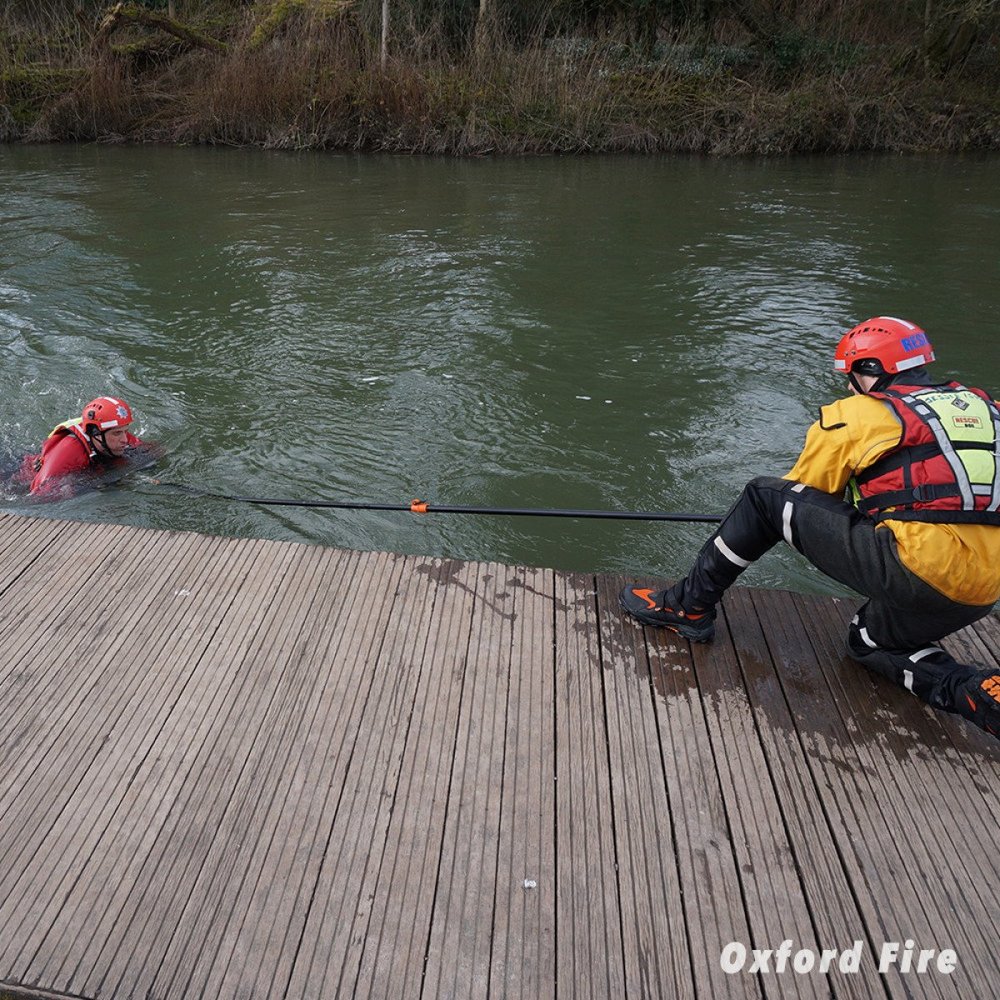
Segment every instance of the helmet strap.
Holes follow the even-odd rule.
[[[91,441],[100,446],[96,449],[98,454],[109,455],[111,453],[106,441],[105,432],[99,428],[93,433],[89,434]]]
[[[848,378],[851,385],[859,395],[865,395],[866,391],[858,380],[856,373],[853,370],[849,372]]]

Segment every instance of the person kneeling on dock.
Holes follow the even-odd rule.
[[[144,443],[127,429],[134,419],[128,403],[105,395],[93,400],[84,407],[81,417],[65,421],[56,426],[44,443],[40,454],[26,456],[22,472],[23,479],[31,476],[30,492],[37,496],[50,496],[56,493],[73,493],[72,488],[66,490],[67,478],[90,472],[98,473],[123,460],[129,450],[140,446]]]
[[[762,477],[752,480],[700,552],[687,578],[664,591],[628,586],[619,595],[623,610],[644,624],[669,628],[694,642],[713,638],[717,603],[746,567],[783,539],[824,573],[868,598],[848,628],[848,655],[939,709],[960,715],[1000,737],[1000,671],[959,664],[935,642],[989,614],[1000,595],[1000,411],[989,394],[954,382],[934,382],[924,366],[936,359],[925,332],[911,323],[890,317],[875,317],[845,332],[836,350],[835,368],[848,377],[852,395],[822,408],[796,464],[783,479]]]

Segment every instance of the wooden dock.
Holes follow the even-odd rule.
[[[568,998],[994,998],[1000,995],[1000,743],[870,676],[841,655],[851,602],[740,588],[728,594],[715,643],[703,647],[623,621],[615,597],[624,580],[554,571],[8,516],[0,521],[0,997],[192,998]],[[775,950],[788,939],[794,952],[861,949],[858,971],[770,972],[725,973],[720,961],[728,944]],[[955,950],[955,971],[875,971],[884,942],[908,942],[916,949]],[[1000,621],[994,616],[956,637],[952,648],[985,664],[998,663]]]

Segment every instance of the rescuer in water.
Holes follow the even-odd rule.
[[[959,664],[935,642],[989,614],[1000,593],[1000,409],[987,393],[952,382],[936,382],[924,367],[936,358],[925,332],[914,324],[890,317],[874,317],[844,333],[835,352],[835,369],[847,377],[853,395],[821,408],[820,419],[809,428],[799,460],[783,479],[763,477],[752,480],[699,554],[687,578],[664,591],[628,586],[619,594],[623,610],[644,624],[666,627],[697,643],[713,639],[717,603],[744,570],[783,538],[824,573],[869,598],[848,627],[848,655],[940,710],[958,714],[1000,737],[1000,670]]]
[[[43,444],[40,454],[26,456],[19,478],[23,481],[30,479],[30,492],[37,496],[65,495],[73,492],[71,479],[86,473],[97,474],[124,461],[129,450],[140,446],[144,443],[127,429],[133,420],[132,410],[124,401],[103,395],[84,406],[81,417],[65,421],[56,426]]]

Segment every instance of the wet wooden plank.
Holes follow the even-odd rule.
[[[318,872],[314,894],[316,902],[309,912],[291,974],[289,993],[294,996],[337,995],[339,991],[351,992],[358,977],[387,842],[393,804],[403,763],[407,735],[425,651],[433,625],[433,611],[441,586],[442,564],[439,560],[421,562],[422,572],[417,572],[417,561],[409,560],[403,574],[374,669],[373,694],[357,738],[357,748],[343,783],[343,808],[337,812],[327,838],[329,849]],[[381,587],[383,581],[372,581],[372,588]]]
[[[625,996],[616,852],[614,836],[601,663],[596,624],[596,594],[593,576],[556,574],[555,627],[556,872],[557,982],[573,982],[576,997],[616,998]]]
[[[498,881],[499,842],[505,747],[506,713],[512,671],[521,667],[513,658],[513,625],[526,596],[514,568],[492,564],[483,569],[473,622],[465,684],[458,723],[452,769],[450,795],[434,901],[423,988],[425,997],[467,997],[488,995],[493,918]]]
[[[161,688],[176,683],[174,671],[147,671],[141,658],[132,654],[133,643],[151,638],[154,645],[164,617],[163,606],[172,591],[174,570],[190,553],[190,546],[165,546],[162,537],[149,532],[143,539],[153,541],[144,554],[136,547],[131,568],[136,574],[162,573],[163,584],[135,603],[136,624],[123,628],[98,657],[86,654],[105,640],[77,629],[78,646],[68,645],[62,652],[42,646],[40,652],[72,686],[49,685],[48,694],[38,696],[48,719],[44,738],[33,741],[41,754],[34,756],[32,773],[17,773],[22,809],[6,817],[20,832],[16,842],[27,862],[12,869],[20,872],[20,886],[6,885],[3,906],[16,913],[22,931],[43,936],[64,908],[68,893],[93,855],[124,790],[133,779],[137,763],[147,753],[162,705]],[[36,794],[44,789],[43,804],[59,808],[49,819],[37,813]],[[68,950],[71,937],[65,930],[58,936],[59,948]],[[18,936],[11,935],[8,944],[17,948]],[[27,954],[15,961],[27,968]]]
[[[125,529],[105,525],[97,534],[70,525],[50,538],[43,533],[18,533],[18,539],[25,541],[25,548],[4,553],[3,572],[10,572],[2,596],[4,612],[0,622],[0,642],[6,650],[4,666],[0,672],[0,682],[12,672],[18,673],[15,683],[19,684],[27,663],[38,658],[35,654],[39,645],[55,632],[83,632],[82,623],[88,620],[87,602],[90,596],[84,587],[95,579],[95,575],[114,566],[116,546],[124,544],[130,536]],[[17,530],[19,525],[8,522],[2,527]],[[75,618],[71,618],[71,609],[75,609]]]
[[[761,618],[758,613],[761,606],[746,589],[733,588],[725,598],[725,624],[739,667],[743,687],[754,718],[756,741],[748,735],[744,745],[736,744],[734,754],[756,754],[755,741],[764,757],[777,805],[799,877],[812,928],[805,935],[821,948],[850,948],[859,938],[870,952],[874,938],[869,928],[878,922],[878,901],[869,894],[856,895],[844,865],[843,846],[828,820],[817,787],[815,774],[784,689],[786,684],[811,685],[807,674],[790,677],[777,672],[767,640],[770,618],[766,610]],[[884,995],[890,982],[877,974],[871,963],[864,963],[856,973],[837,978],[833,987],[837,996],[849,996],[864,1000]],[[787,937],[784,907],[778,907],[767,927],[754,920],[754,940],[779,943]],[[742,798],[756,806],[760,785],[748,784]],[[796,943],[805,931],[800,921],[794,929]],[[904,996],[903,992],[888,991],[891,996]]]
[[[951,842],[957,855],[961,853],[966,833],[954,826],[955,806],[959,807],[976,829],[982,829],[981,841],[986,850],[999,846],[1000,829],[993,821],[997,804],[997,787],[980,768],[994,770],[1000,763],[996,741],[960,717],[934,710],[899,687],[871,674],[839,652],[842,647],[839,641],[850,618],[850,609],[832,608],[817,598],[797,595],[793,599],[804,611],[804,615],[822,626],[811,631],[811,637],[836,696],[842,693],[846,712],[871,743],[879,746],[894,764],[901,760],[906,766],[890,768],[899,789],[941,833],[927,842],[944,846]],[[982,666],[995,661],[992,654],[973,629],[965,629],[946,640],[945,645],[958,653],[961,659]],[[981,794],[968,794],[975,787]]]
[[[141,540],[153,544],[143,555],[141,545],[126,552],[107,533],[91,536],[90,553],[74,552],[63,573],[69,595],[65,603],[40,602],[17,613],[18,638],[12,637],[4,652],[17,663],[17,674],[8,674],[1,694],[5,708],[2,793],[0,803],[4,824],[21,832],[15,844],[9,844],[3,855],[5,876],[18,869],[18,859],[34,857],[41,839],[49,836],[51,825],[76,793],[76,787],[112,735],[114,716],[105,708],[94,710],[94,695],[116,705],[121,698],[121,683],[131,681],[129,663],[117,655],[126,626],[113,613],[91,626],[92,596],[89,590],[91,576],[107,574],[125,586],[147,577],[164,551],[161,539],[149,532]],[[31,578],[23,577],[29,602],[33,599]],[[134,576],[121,563],[138,563]],[[85,558],[104,545],[101,557]],[[14,890],[10,883],[3,884],[7,895]]]
[[[238,669],[257,635],[255,625],[283,571],[296,557],[294,548],[257,543],[235,544],[230,560],[220,560],[214,546],[202,546],[195,561],[179,572],[176,579],[183,584],[177,597],[185,629],[192,629],[182,646],[193,654],[188,661],[169,641],[162,647],[143,642],[135,651],[139,666],[155,674],[181,668],[180,684],[170,701],[164,700],[154,742],[125,788],[106,834],[110,847],[98,852],[75,884],[36,958],[36,971],[82,994],[117,991],[123,979],[139,976],[155,962],[149,954],[166,945],[176,926],[176,914],[215,830],[220,798],[226,796],[228,775],[240,763],[224,749],[231,734],[252,732],[252,711],[261,694],[251,672]]]
[[[323,684],[335,670],[317,670],[316,663],[330,639],[331,620],[336,624],[337,588],[352,585],[352,554],[315,551],[310,592],[303,594],[303,622],[315,624],[286,632],[269,651],[271,685],[274,692],[230,798],[173,934],[157,967],[135,984],[153,995],[168,995],[183,990],[196,995],[229,996],[233,979],[264,980],[266,985],[252,987],[254,994],[273,995],[272,982],[295,906],[302,905],[300,880],[305,873],[287,859],[307,821],[296,798],[319,777],[305,773],[302,755],[315,751],[315,734]],[[286,917],[277,927],[273,922],[281,913]]]
[[[829,865],[823,864],[819,873],[803,872],[803,868],[815,864],[814,845],[794,842],[793,824],[785,816],[772,774],[772,765],[765,753],[760,728],[769,724],[754,713],[741,673],[729,626],[737,627],[738,617],[730,613],[728,600],[725,614],[719,616],[713,644],[692,644],[692,654],[710,737],[752,940],[777,949],[785,939],[793,941],[794,950],[809,949],[818,954],[834,940],[850,943],[854,938],[822,938],[813,911],[830,905],[824,894],[841,888],[841,880],[824,879]],[[832,996],[830,976],[815,972],[782,978],[783,997],[815,998]],[[844,984],[837,983],[837,996],[876,997],[871,984],[850,979]],[[816,891],[810,896],[805,885],[811,882]],[[807,832],[810,840],[817,834],[814,827]]]
[[[4,666],[0,672],[0,697],[5,708],[5,744],[0,756],[0,816],[11,806],[10,789],[17,784],[15,766],[34,766],[49,744],[31,738],[42,721],[49,736],[57,736],[49,711],[65,711],[65,688],[77,692],[90,678],[89,663],[68,671],[52,662],[54,654],[65,648],[88,641],[91,596],[88,587],[95,575],[115,574],[128,533],[110,528],[96,536],[68,531],[50,546],[51,558],[22,573],[3,597],[3,633]],[[54,602],[52,594],[57,585],[63,599]]]
[[[183,930],[182,917],[190,911],[191,894],[217,840],[226,840],[226,818],[237,805],[234,797],[261,741],[267,738],[265,723],[282,691],[286,660],[275,653],[306,626],[310,601],[302,598],[314,583],[321,553],[314,547],[282,544],[273,548],[261,566],[256,564],[220,627],[233,629],[229,640],[212,645],[199,669],[215,680],[210,695],[212,710],[198,720],[197,727],[212,726],[209,739],[193,738],[188,775],[179,807],[169,814],[141,871],[129,890],[117,922],[128,928],[115,934],[115,947],[105,946],[83,979],[83,992],[107,989],[127,995],[145,995],[170,943],[172,935]],[[225,869],[246,829],[242,828],[228,841],[219,864]],[[182,698],[182,714],[192,717],[181,742],[193,731],[197,710]],[[242,615],[244,595],[262,611],[248,620]]]
[[[554,696],[554,573],[539,569],[520,569],[515,576],[518,610],[513,629],[512,670],[506,713],[506,728],[496,900],[489,994],[526,1000],[556,996],[556,898]]]
[[[722,791],[712,749],[711,738],[695,674],[690,643],[668,630],[646,629],[646,643],[653,688],[660,696],[656,701],[660,745],[668,796],[672,835],[675,846],[683,896],[686,933],[696,994],[715,997],[761,997],[763,989],[758,977],[724,974],[720,960],[724,948],[734,941],[749,945],[753,940],[741,888]]]
[[[923,840],[924,831],[913,828],[913,806],[898,792],[897,775],[904,761],[884,750],[885,727],[873,724],[873,713],[879,710],[872,682],[841,654],[846,629],[843,616],[819,618],[814,612],[803,619],[790,593],[754,593],[751,597],[768,624],[767,636],[774,659],[787,679],[784,687],[817,780],[816,787],[839,843],[851,850],[845,861],[855,895],[875,891],[876,926],[870,929],[873,949],[880,950],[883,942],[913,940],[922,948],[956,947],[966,960],[965,973],[972,983],[979,981],[980,957],[963,951],[960,943],[969,936],[949,919],[948,891],[939,876],[943,856],[930,861]],[[910,996],[944,997],[952,994],[959,981],[953,977],[910,977],[895,986]],[[853,685],[866,711],[859,711],[847,692]],[[902,978],[894,967],[889,979]]]
[[[264,818],[243,817],[245,825],[265,831],[233,865],[249,877],[238,880],[231,877],[232,868],[208,860],[185,915],[183,932],[174,936],[151,988],[166,995],[186,989],[194,995],[217,995],[223,989],[264,996],[284,994],[304,925],[315,899],[314,890],[337,810],[341,807],[345,777],[355,753],[355,742],[375,678],[371,668],[385,632],[369,623],[386,621],[398,589],[403,560],[383,553],[374,559],[359,553],[345,553],[341,558],[323,560],[317,584],[319,600],[309,614],[319,627],[302,632],[290,657],[297,671],[311,676],[317,687],[312,691],[302,678],[303,723],[292,730],[288,770],[269,772],[266,783],[276,799]],[[236,799],[249,802],[259,778],[244,771]],[[277,721],[275,733],[288,732],[294,707],[288,704],[285,720]],[[238,810],[229,823],[238,821]],[[222,841],[213,850],[225,849]]]
[[[54,522],[41,519],[24,518],[1,514],[0,519],[0,537],[3,541],[0,563],[0,597],[4,594],[11,584],[30,566],[42,557],[43,553],[53,545],[67,529],[70,522]],[[0,621],[0,639],[8,624]],[[79,539],[79,533],[74,533],[74,539]]]
[[[625,995],[648,998],[693,996],[693,973],[686,937],[685,916],[665,778],[662,764],[654,698],[662,697],[652,686],[643,630],[624,618],[618,605],[618,594],[626,581],[610,577],[599,577],[597,591],[612,801],[619,873],[618,877],[622,928]]]
[[[770,592],[731,591],[715,644],[691,647],[673,634],[639,629],[616,608],[620,580],[516,568],[0,516],[0,595],[0,890],[0,981],[106,1000],[134,996],[504,996],[935,997],[989,995],[995,971],[990,951],[998,926],[995,874],[979,866],[969,886],[969,830],[981,851],[997,853],[997,743],[866,674],[841,654],[847,604]],[[961,961],[954,976],[878,976],[869,960],[856,975],[724,975],[718,962],[724,944],[840,948],[910,937],[923,946],[955,945]],[[996,664],[1000,629],[995,615],[948,641],[971,658]],[[87,618],[87,582],[97,576],[129,599],[132,613],[94,623]]]
[[[392,812],[365,945],[355,989],[356,995],[387,998],[419,995],[427,951],[455,758],[459,712],[467,672],[474,609],[479,606],[480,615],[490,613],[477,598],[489,572],[478,564],[447,562],[442,566],[434,612],[435,623],[419,667],[420,675]],[[479,664],[480,668],[495,669],[493,664]]]
[[[978,621],[968,630],[975,634],[982,644],[982,648],[988,656],[984,665],[991,666],[995,664],[1000,664],[1000,613],[994,611]]]
[[[977,849],[991,856],[1000,853],[1000,832],[980,791],[953,779],[965,766],[964,755],[947,736],[943,723],[948,717],[882,679],[863,676],[866,672],[846,657],[836,655],[838,646],[842,649],[848,613],[833,617],[816,599],[796,597],[791,600],[806,613],[802,616],[811,623],[810,637],[833,694],[855,735],[855,744],[868,751],[865,761],[879,791],[880,819],[901,846],[906,865],[923,873],[952,869],[952,877],[913,879],[929,915],[935,935],[924,947],[954,947],[963,960],[953,977],[952,988],[970,987],[996,973],[996,962],[988,944],[1000,929],[1000,911],[993,888],[981,880],[965,878],[961,859],[968,849],[968,830],[976,830]],[[914,811],[921,816],[921,823],[913,825]]]

